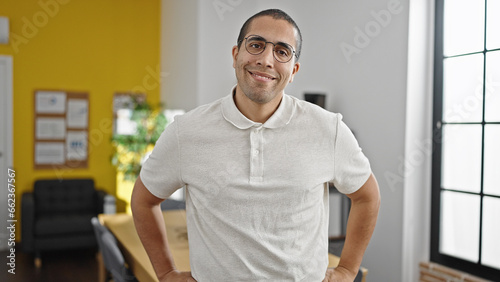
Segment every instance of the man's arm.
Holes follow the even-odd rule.
[[[333,270],[329,269],[324,281],[353,281],[357,274],[364,254],[374,230],[378,214],[380,203],[380,193],[377,181],[372,173],[363,186],[355,192],[347,195],[351,200],[351,207],[347,224],[346,239],[341,255],[339,265]]]
[[[153,195],[145,186],[139,176],[135,183],[132,194],[131,205],[135,226],[142,243],[149,257],[159,281],[195,281],[189,273],[181,273],[176,270],[173,258],[168,246],[165,226],[160,204],[163,200]]]

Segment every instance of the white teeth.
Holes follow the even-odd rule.
[[[251,73],[253,74],[251,75],[257,76],[257,77],[269,80],[272,80],[272,78],[268,77],[266,77]]]

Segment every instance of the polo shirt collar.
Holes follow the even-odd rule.
[[[288,95],[284,94],[280,104],[278,108],[268,120],[263,124],[255,122],[249,119],[242,114],[236,106],[233,98],[233,94],[236,87],[234,87],[230,95],[226,96],[222,101],[221,105],[222,113],[225,119],[236,127],[240,129],[247,129],[251,127],[258,126],[262,126],[266,128],[279,128],[284,126],[288,124],[292,118],[295,111],[295,104],[292,98]]]

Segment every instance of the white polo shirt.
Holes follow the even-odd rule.
[[[275,113],[263,124],[250,121],[237,109],[232,94],[210,104],[199,107],[175,119],[163,133],[141,171],[141,179],[150,192],[160,198],[167,198],[176,190],[186,184],[187,190],[186,207],[191,269],[193,277],[198,281],[322,281],[328,265],[328,218],[329,214],[327,182],[332,181],[341,193],[353,193],[365,183],[371,172],[369,163],[351,132],[341,120],[342,116],[322,109],[310,103],[285,95]]]

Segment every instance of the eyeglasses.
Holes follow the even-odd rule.
[[[253,55],[258,55],[263,53],[268,43],[271,43],[273,46],[273,55],[276,60],[281,63],[286,63],[290,61],[293,56],[297,57],[295,50],[294,52],[293,47],[286,43],[281,42],[275,43],[267,41],[262,37],[257,35],[251,35],[245,38],[245,47],[248,52]]]

